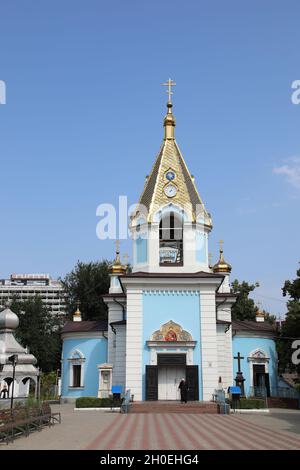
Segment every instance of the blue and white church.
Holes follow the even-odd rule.
[[[79,309],[63,328],[62,375],[62,400],[70,401],[82,396],[108,397],[114,385],[120,385],[124,391],[129,390],[135,401],[154,400],[179,400],[178,384],[184,376],[189,384],[189,400],[210,401],[221,386],[224,390],[235,384],[236,378],[242,378],[241,384],[245,395],[250,395],[254,387],[265,386],[269,395],[277,385],[277,358],[275,344],[275,331],[272,325],[264,321],[263,313],[258,312],[257,321],[232,321],[231,309],[237,298],[230,290],[231,265],[225,261],[221,244],[219,260],[213,266],[209,260],[208,245],[209,235],[212,229],[212,219],[201,198],[175,138],[175,120],[170,92],[164,121],[164,138],[150,174],[146,179],[139,203],[130,220],[129,228],[132,235],[133,251],[132,272],[128,273],[126,267],[121,263],[119,251],[111,268],[111,280],[109,292],[103,298],[108,308],[108,321],[82,321]]]

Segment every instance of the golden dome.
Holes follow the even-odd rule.
[[[216,273],[230,273],[232,269],[232,266],[228,263],[225,260],[223,254],[222,243],[224,242],[220,241],[220,256],[218,261],[213,267],[213,272]]]

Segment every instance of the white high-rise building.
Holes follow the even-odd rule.
[[[40,296],[45,304],[53,314],[61,315],[65,315],[65,298],[62,283],[58,280],[52,280],[49,274],[11,274],[10,279],[0,279],[0,307],[3,307],[15,297],[22,301],[28,300],[36,295]]]

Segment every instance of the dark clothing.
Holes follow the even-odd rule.
[[[6,389],[2,389],[1,394],[1,398],[8,398],[8,390]]]
[[[180,389],[181,397],[181,403],[183,403],[183,402],[187,403],[187,396],[188,388],[187,384],[185,380],[181,380],[181,381],[178,388]]]

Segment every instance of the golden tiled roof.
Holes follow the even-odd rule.
[[[148,214],[148,221],[152,221],[152,217],[158,208],[170,203],[175,204],[183,208],[189,208],[192,214],[193,221],[196,221],[197,214],[201,213],[205,223],[208,227],[212,227],[212,223],[210,215],[206,210],[198,192],[192,177],[187,167],[178,145],[174,137],[175,120],[171,110],[173,105],[168,102],[168,112],[164,121],[165,131],[165,138],[153,166],[150,174],[146,181],[139,203],[146,207]],[[177,192],[175,196],[171,198],[165,194],[164,189],[170,183],[176,186]],[[167,171],[173,171],[176,177],[170,182],[166,177]]]

